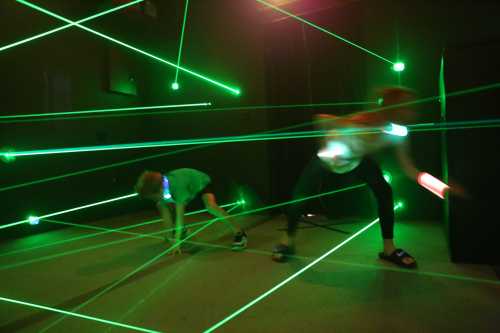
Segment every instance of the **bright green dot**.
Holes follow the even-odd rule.
[[[401,209],[405,208],[405,205],[404,201],[400,200],[399,199],[396,203],[396,209]]]
[[[38,225],[40,221],[39,217],[35,216],[29,216],[28,219],[29,224],[32,225]]]
[[[178,83],[177,82],[173,82],[175,83],[172,83],[171,88],[174,90],[178,90],[180,87]]]
[[[401,72],[405,70],[405,64],[402,62],[397,62],[393,65],[392,69],[397,72]]]
[[[382,97],[380,97],[377,99],[377,103],[379,106],[383,104],[384,100]]]
[[[392,177],[391,173],[387,171],[383,171],[383,176],[386,182],[390,184],[392,181]]]
[[[16,156],[12,153],[16,152],[11,148],[4,148],[4,149],[0,151],[0,158],[3,162],[7,163],[11,163],[15,161],[16,160]]]

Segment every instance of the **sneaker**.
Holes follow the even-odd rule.
[[[295,254],[295,247],[293,246],[288,246],[283,244],[279,244],[275,246],[273,250],[272,259],[277,262],[285,262],[289,260],[291,256]]]
[[[243,231],[238,231],[234,237],[232,245],[232,250],[241,250],[247,247],[248,238],[247,234]]]

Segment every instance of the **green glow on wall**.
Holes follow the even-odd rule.
[[[51,307],[41,305],[22,301],[16,300],[9,298],[4,297],[0,297],[0,301],[26,306],[53,312],[60,313],[65,315],[79,318],[98,322],[106,324],[120,327],[125,328],[136,331],[151,333],[159,333],[161,332],[135,326],[126,324],[124,324],[96,317],[80,314],[75,312],[67,311]]]
[[[311,27],[323,32],[344,42],[365,52],[381,60],[389,63],[394,65],[394,63],[386,58],[379,55],[378,54],[363,47],[358,44],[352,42],[343,37],[315,24],[314,23],[303,18],[293,14],[266,1],[260,0],[255,0],[258,2],[279,12],[285,15],[295,19]]]
[[[72,27],[78,24],[86,22],[103,16],[111,13],[142,2],[145,0],[136,0],[113,8],[97,14],[91,16],[69,24],[51,30],[43,33],[38,34],[14,43],[0,47],[0,52],[29,42],[38,39]]]
[[[101,37],[116,44],[120,45],[157,61],[172,67],[177,68],[182,71],[186,73],[196,77],[202,80],[210,83],[232,93],[234,95],[240,95],[241,93],[240,89],[227,85],[203,75],[183,67],[179,66],[172,62],[161,58],[157,56],[111,37],[70,20],[52,12],[41,7],[24,0],[17,0],[15,1],[36,10],[53,17],[68,23],[72,24],[77,27],[84,30]]]

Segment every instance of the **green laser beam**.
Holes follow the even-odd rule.
[[[203,147],[207,147],[204,145],[202,146],[196,146],[165,153],[150,155],[145,157],[133,159],[115,163],[104,165],[99,167],[91,168],[69,173],[37,180],[32,181],[0,188],[0,192],[5,191],[11,190],[28,186],[40,184],[71,177],[109,169],[117,167],[122,166],[157,158],[175,154],[196,149]]]
[[[58,253],[41,257],[34,259],[26,260],[21,262],[17,262],[1,266],[0,270],[6,270],[37,263],[75,254],[79,254],[85,252],[99,249],[132,241],[144,238],[152,238],[152,236],[161,234],[165,231],[161,230],[156,232],[133,237],[104,243],[85,247],[72,250],[61,253]]]
[[[74,172],[32,181],[14,185],[7,186],[0,188],[0,192],[44,183],[79,175],[95,172],[139,162],[184,152],[209,147],[214,145],[198,145],[198,146],[181,149],[172,152],[162,153],[124,161],[93,168],[86,169]],[[303,127],[303,124],[299,124],[262,132],[265,133],[271,133],[290,129]],[[320,104],[302,104],[298,105],[290,105],[285,107],[292,107],[317,106]],[[374,104],[370,102],[346,102],[350,105],[363,103],[364,104]],[[332,106],[332,104],[340,104],[338,103],[323,103],[322,106]],[[276,108],[281,108],[284,106],[273,106]],[[256,108],[263,108],[267,106],[259,106]]]
[[[22,262],[14,263],[0,267],[0,270],[10,269],[24,265],[52,259],[67,255],[79,253],[90,250],[97,249],[108,246],[112,245],[119,244],[133,240],[163,233],[165,231],[155,232],[156,233],[147,234],[130,238],[92,246],[86,248],[73,250],[62,254],[57,254],[35,259]],[[250,214],[255,213],[296,203],[317,198],[347,191],[363,187],[366,184],[359,184],[361,185],[356,185],[314,195],[285,202],[271,205],[264,207],[250,210],[237,214],[233,214],[229,217],[237,217]]]
[[[106,247],[110,246],[124,243],[135,240],[146,238],[151,238],[163,240],[164,237],[157,236],[173,230],[175,228],[169,228],[151,233],[143,234],[137,234],[137,236],[133,237],[104,243],[85,247],[72,250],[60,253],[45,256],[34,259],[27,260],[20,262],[11,263],[0,267],[0,270],[5,270],[19,267],[40,262],[63,257],[68,255],[79,254],[83,252],[100,249]],[[201,221],[203,222],[191,223],[185,226],[191,228],[195,226],[205,225],[209,222],[206,221]],[[98,235],[100,235],[117,232],[117,229],[112,229],[107,232],[103,232]],[[241,205],[238,204],[229,209],[231,210]],[[153,222],[154,223],[161,221],[161,219]]]
[[[295,19],[329,35],[334,37],[346,43],[367,53],[376,57],[381,60],[394,65],[394,63],[386,58],[355,43],[350,41],[343,37],[315,24],[315,23],[293,14],[281,8],[262,0],[255,0],[258,2],[279,12],[285,15]]]
[[[44,219],[43,221],[62,224],[71,225],[76,227],[89,229],[100,230],[104,231],[86,235],[74,237],[55,242],[50,243],[46,243],[39,245],[35,246],[12,251],[0,253],[0,257],[17,254],[52,246],[64,244],[71,242],[95,237],[100,236],[111,233],[118,233],[123,231],[140,227],[157,223],[163,221],[162,219],[156,219],[128,226],[126,226],[114,229],[97,227],[93,226],[78,224],[74,224],[66,222]],[[186,213],[185,216],[195,215],[201,213],[208,212],[204,209]],[[223,208],[227,208],[232,207],[239,203],[232,203],[220,206]],[[162,230],[161,232],[167,232],[175,230],[173,227]],[[203,223],[192,223],[185,226],[190,227],[202,224]],[[139,235],[137,232],[135,235]]]
[[[203,75],[183,67],[175,65],[176,64],[145,51],[137,48],[131,45],[118,40],[107,35],[70,20],[62,16],[52,12],[48,10],[24,0],[16,0],[16,2],[20,3],[33,9],[63,21],[67,23],[70,23],[77,27],[114,43],[122,46],[162,63],[178,69],[186,73],[224,89],[230,92],[235,95],[240,95],[241,93],[240,89],[227,85]]]
[[[88,152],[92,152],[116,150],[138,149],[177,146],[223,143],[246,142],[280,140],[300,139],[321,137],[329,134],[330,132],[326,130],[310,131],[290,132],[270,134],[258,134],[238,136],[233,136],[209,138],[174,140],[124,144],[92,146],[67,148],[43,149],[14,152],[1,152],[0,157],[7,159],[16,157],[46,155]],[[425,123],[426,126],[429,125],[427,130],[431,130],[433,126],[435,130],[451,128],[464,128],[476,126],[480,124],[483,127],[487,126],[496,127],[499,121],[493,118],[493,120],[458,122],[442,124],[438,123]],[[369,128],[355,128],[342,130],[337,136],[370,134],[382,132],[380,127],[371,127]],[[417,127],[423,127],[421,124],[406,126],[411,129]],[[418,131],[423,131],[426,129],[421,129]]]
[[[21,123],[29,123],[53,121],[75,120],[88,119],[96,119],[121,117],[146,116],[153,116],[177,114],[186,113],[207,112],[232,111],[265,110],[276,110],[291,109],[312,108],[334,107],[349,106],[360,106],[378,104],[375,102],[332,102],[328,103],[304,104],[276,105],[266,105],[244,106],[223,107],[213,108],[208,108],[185,110],[166,111],[144,112],[140,112],[116,114],[106,114],[82,116],[64,117],[52,118],[50,117],[34,119],[6,120],[0,120],[0,124]]]
[[[67,148],[45,149],[31,150],[15,152],[4,152],[0,153],[0,156],[6,159],[14,157],[46,155],[91,152],[136,149],[152,148],[178,146],[219,143],[244,142],[271,140],[285,140],[321,136],[321,134],[312,135],[308,134],[294,133],[292,134],[285,133],[272,136],[265,136],[259,135],[251,136],[249,135],[226,137],[204,138],[196,139],[172,140],[149,142],[125,144],[105,145]]]
[[[85,174],[134,163],[184,152],[212,146],[213,145],[199,145],[197,146],[178,150],[171,152],[147,156],[148,157],[134,159],[94,168],[87,169],[79,171],[46,178],[0,188],[0,192],[24,187],[48,182],[74,176]],[[499,88],[500,87],[500,83],[495,83],[481,86],[458,91],[448,94],[448,97],[456,97],[465,95]],[[312,125],[318,122],[316,121],[312,121],[299,124],[263,132],[265,133],[269,133]],[[438,97],[431,97],[425,98],[412,102],[400,104],[399,106],[408,106],[430,102],[434,101],[439,99],[439,95]],[[371,111],[371,112],[375,112],[394,108],[391,105],[390,107],[378,108]],[[301,107],[308,106],[311,104],[303,104],[298,106]],[[265,108],[269,106],[263,106],[259,108]],[[281,106],[273,106],[277,108],[281,108]],[[314,107],[318,106],[316,103]]]
[[[6,45],[0,47],[0,52],[29,42],[55,33],[66,29],[72,27],[76,24],[80,24],[103,16],[130,6],[143,2],[145,0],[136,0],[113,8],[97,14],[91,16],[69,24],[48,31],[43,33],[38,34],[16,42]]]
[[[77,311],[82,308],[96,300],[136,274],[152,264],[175,248],[210,226],[214,223],[224,218],[214,218],[206,224],[187,236],[186,238],[179,241],[175,243],[167,249],[163,251],[132,271],[108,286],[100,292],[81,304],[72,309],[72,311]],[[66,317],[61,317],[40,331],[40,332],[44,332],[53,327],[63,320]],[[238,207],[236,206],[229,210],[228,213],[234,209]]]
[[[40,220],[60,215],[71,212],[96,206],[113,202],[130,198],[137,196],[137,193],[130,194],[94,203],[76,207],[69,209],[64,210],[57,212],[44,215],[38,217]],[[24,220],[0,226],[0,229],[3,229],[19,225],[25,223],[29,223],[29,218]]]
[[[113,229],[101,227],[90,225],[86,225],[74,223],[53,220],[51,219],[44,219],[42,220],[51,223],[65,225],[70,226],[87,229],[104,231],[104,233],[96,233],[99,235],[110,233],[117,233],[126,235],[141,236],[145,236],[145,234],[134,232],[125,231],[123,228]],[[147,225],[163,221],[160,219],[154,220],[154,222],[142,223],[139,225],[135,225],[134,227]],[[199,213],[207,212],[209,210],[203,209],[205,210],[201,210],[185,214],[187,216]],[[220,206],[223,208],[232,207],[240,204],[238,202],[230,204]],[[187,227],[191,227],[203,224],[206,222],[199,222],[197,223],[192,223],[185,226]],[[161,231],[162,232],[174,231],[176,227],[171,227],[173,228],[168,228]],[[163,239],[161,237],[152,237],[156,238]],[[128,226],[127,229],[131,229]]]
[[[130,315],[134,313],[140,306],[145,304],[149,299],[155,295],[169,283],[180,274],[182,270],[186,268],[188,264],[194,262],[193,257],[189,257],[186,262],[184,262],[165,278],[156,286],[145,296],[143,297],[132,306],[124,313],[120,316],[118,320],[122,321],[126,319]],[[109,326],[105,333],[109,332],[113,329]]]
[[[337,264],[381,270],[385,270],[397,272],[414,274],[424,276],[433,277],[437,277],[461,281],[480,283],[485,283],[497,285],[500,285],[500,281],[492,280],[493,279],[476,278],[467,276],[448,274],[417,270],[418,271],[394,267],[375,265],[356,263],[329,259],[325,259],[321,262],[331,264]],[[223,245],[196,241],[188,241],[186,243],[204,247],[233,251],[231,247]],[[269,256],[274,254],[270,251],[254,249],[247,247],[244,252],[253,254]],[[310,262],[316,259],[316,258],[305,256],[301,256],[294,254],[296,255],[289,255],[290,259],[305,260]]]
[[[184,15],[181,32],[180,40],[179,49],[178,53],[177,66],[180,66],[181,57],[182,53],[184,38],[185,29],[188,12],[189,4],[189,0],[185,0],[185,6]],[[178,80],[179,70],[177,67],[176,70],[174,84],[178,84]]]
[[[16,115],[10,115],[0,116],[0,119],[18,119],[22,118],[43,117],[45,116],[56,117],[64,115],[79,115],[84,114],[107,113],[111,113],[127,111],[140,110],[146,110],[167,109],[189,107],[205,106],[209,106],[212,104],[209,102],[205,102],[203,103],[194,103],[188,104],[168,105],[154,106],[136,107],[114,108],[88,110],[67,112],[49,113],[28,114]],[[53,121],[57,119],[52,118]]]
[[[81,314],[74,312],[67,311],[55,308],[27,302],[16,300],[10,298],[0,297],[0,301],[31,307],[63,314],[69,316],[85,319],[111,325],[129,329],[131,330],[150,333],[160,333],[160,331],[156,331],[136,326],[120,323],[96,317]]]
[[[366,226],[361,229],[322,255],[318,258],[275,286],[236,311],[221,321],[212,326],[203,332],[208,333],[212,332],[225,324],[229,321],[248,309],[280,288],[291,281],[316,264],[328,256],[336,251],[374,225],[380,220],[377,218]],[[396,205],[394,210],[396,210],[401,206]]]

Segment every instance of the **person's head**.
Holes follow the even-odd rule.
[[[148,199],[155,201],[161,200],[163,193],[163,176],[161,173],[153,171],[144,171],[139,177],[135,186],[135,190],[141,198]]]
[[[377,94],[382,102],[380,107],[384,108],[380,111],[389,122],[399,123],[400,124],[411,123],[417,120],[417,115],[411,103],[416,99],[416,91],[406,88],[397,86],[395,87],[386,87],[379,90]]]

